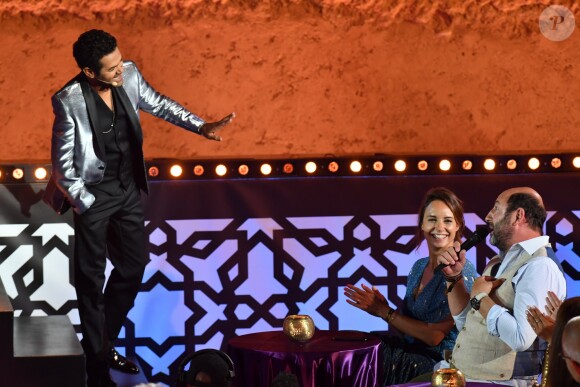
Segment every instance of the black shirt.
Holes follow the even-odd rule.
[[[97,185],[98,189],[111,193],[117,191],[119,187],[127,189],[134,183],[133,170],[133,156],[131,144],[132,139],[127,114],[117,95],[114,89],[112,89],[112,94],[114,110],[112,111],[95,91],[91,89],[95,96],[98,117],[96,130],[100,131],[104,144],[106,159],[106,166],[103,180]]]

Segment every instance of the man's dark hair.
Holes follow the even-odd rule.
[[[218,350],[211,349],[207,349],[196,352],[189,362],[189,370],[187,371],[186,378],[187,385],[202,387],[230,387],[234,374],[234,367],[231,358],[226,354]],[[197,379],[199,373],[203,373],[211,380],[208,384]]]
[[[100,60],[105,56],[111,53],[116,49],[117,45],[116,38],[104,31],[94,29],[85,32],[79,36],[78,40],[73,45],[73,54],[78,66],[82,69],[87,67],[94,71],[97,75],[100,71],[102,66]]]
[[[299,387],[298,377],[294,374],[288,373],[281,371],[272,381],[271,387]]]
[[[514,193],[509,198],[507,202],[506,215],[511,213],[519,208],[523,208],[527,220],[531,228],[542,233],[545,220],[546,220],[547,214],[545,209],[538,199],[531,195],[526,193]]]

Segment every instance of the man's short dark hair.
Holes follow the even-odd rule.
[[[100,72],[102,66],[100,60],[105,56],[111,53],[116,49],[117,45],[115,37],[102,30],[93,29],[85,32],[79,36],[77,40],[73,45],[73,55],[78,65],[81,69],[88,67],[96,73]]]
[[[230,387],[233,376],[233,364],[230,358],[224,353],[219,350],[209,350],[201,350],[189,361],[189,371],[188,369],[186,376],[187,385],[202,387]],[[212,380],[208,383],[202,382],[197,380],[198,373],[202,372]]]
[[[288,373],[281,371],[272,381],[271,387],[299,387],[298,377],[294,374]]]
[[[545,220],[546,220],[547,214],[545,209],[538,199],[531,195],[526,193],[514,193],[508,198],[507,204],[506,215],[511,213],[519,208],[523,208],[527,220],[531,228],[542,233]]]

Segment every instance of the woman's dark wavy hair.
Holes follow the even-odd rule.
[[[568,321],[572,318],[580,315],[580,297],[573,297],[564,301],[561,305],[558,311],[554,328],[548,352],[548,374],[546,379],[548,387],[570,387],[578,385],[572,377],[569,372],[564,359],[560,357],[562,350],[562,337],[564,329]]]
[[[425,211],[428,205],[435,200],[439,200],[445,203],[449,207],[453,214],[455,220],[459,227],[455,237],[455,241],[461,241],[465,225],[463,202],[450,190],[444,187],[436,187],[428,191],[425,195],[419,209],[418,217],[417,243],[416,247],[419,248],[424,238],[421,226]]]
[[[88,67],[96,73],[98,74],[102,67],[100,60],[105,56],[111,53],[116,49],[117,45],[115,37],[102,30],[93,29],[85,32],[79,36],[77,40],[73,45],[73,55],[78,65],[81,69]]]

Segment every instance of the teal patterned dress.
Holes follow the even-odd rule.
[[[447,349],[452,351],[458,332],[455,326],[437,346],[429,346],[419,340],[407,335],[383,337],[384,347],[384,386],[405,383],[419,375],[432,372],[434,364],[443,359],[443,351]],[[408,317],[430,323],[437,323],[450,315],[447,297],[445,293],[446,285],[442,271],[438,270],[416,298],[414,294],[418,288],[424,271],[429,262],[429,258],[421,258],[414,264],[408,276],[406,294],[399,312]],[[463,271],[465,285],[470,291],[477,273],[472,263],[467,261]]]

